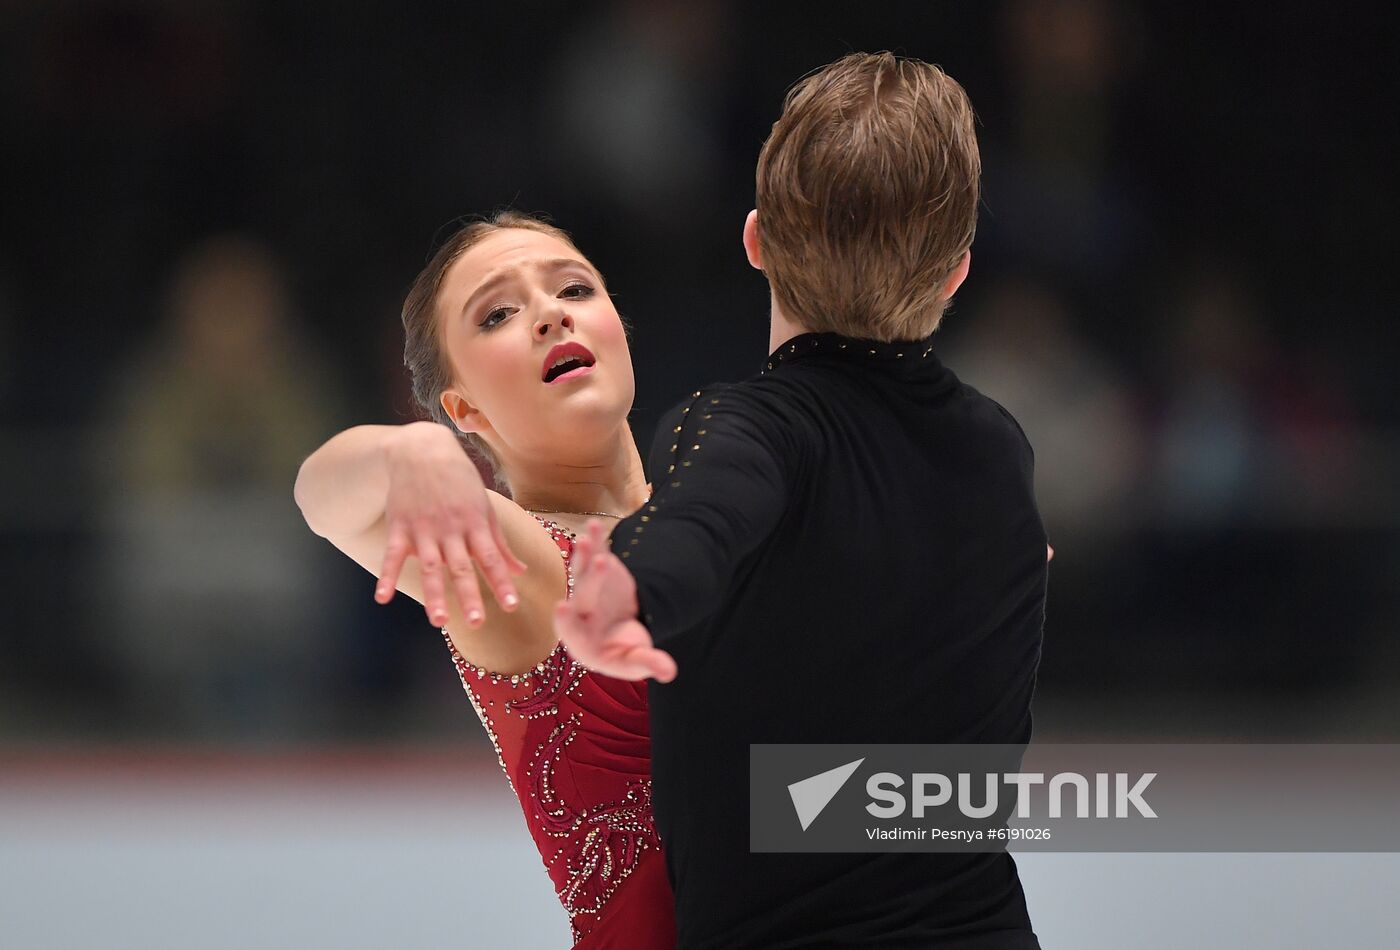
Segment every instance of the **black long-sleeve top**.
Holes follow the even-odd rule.
[[[610,543],[637,579],[640,618],[679,665],[675,681],[649,684],[654,809],[676,898],[679,945],[686,950],[834,946],[1036,948],[1014,862],[1003,853],[774,854],[749,852],[748,767],[750,743],[1025,743],[1031,736],[1030,706],[1040,653],[1047,577],[1046,538],[1033,496],[1031,448],[1017,423],[1002,407],[958,380],[934,355],[931,341],[883,343],[824,333],[804,333],[783,344],[752,379],[702,389],[664,415],[647,463],[654,493],[648,504],[615,527]]]

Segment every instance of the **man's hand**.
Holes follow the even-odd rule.
[[[676,662],[668,653],[654,647],[650,633],[636,618],[638,608],[635,581],[620,559],[606,547],[607,530],[599,519],[590,519],[585,534],[577,540],[572,562],[575,583],[572,597],[561,602],[555,609],[555,633],[573,657],[589,669],[621,679],[640,680],[652,677],[661,682],[670,682],[677,674]]]

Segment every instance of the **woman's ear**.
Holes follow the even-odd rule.
[[[746,218],[743,229],[742,239],[748,260],[753,268],[763,270],[761,250],[759,243],[757,209],[750,211]]]
[[[487,425],[485,418],[481,412],[456,390],[446,390],[441,397],[441,406],[459,430],[464,433],[474,433],[482,431]]]

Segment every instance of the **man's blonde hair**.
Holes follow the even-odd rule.
[[[981,168],[972,108],[964,89],[936,65],[883,53],[852,53],[801,80],[787,95],[783,110],[761,151],[757,172],[758,229],[764,270],[783,313],[811,330],[889,341],[921,339],[935,331],[947,305],[941,288],[971,245],[975,233]]]

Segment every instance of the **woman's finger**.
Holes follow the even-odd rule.
[[[488,516],[493,538],[498,548],[506,557],[510,570],[516,574],[526,573],[527,565],[517,558],[506,542],[503,530],[493,510]]]
[[[424,604],[430,623],[440,627],[447,623],[448,617],[442,571],[443,559],[436,542],[425,527],[417,533],[415,540],[416,554],[419,560],[424,598]]]
[[[450,535],[443,540],[442,551],[446,562],[447,574],[451,581],[463,615],[471,625],[475,626],[475,618],[484,616],[484,607],[475,569],[462,537]]]
[[[510,574],[504,554],[497,547],[495,537],[489,526],[484,524],[467,533],[471,548],[471,556],[481,568],[489,583],[496,599],[505,610],[513,610],[518,604],[518,598],[510,578]]]
[[[385,555],[375,593],[375,600],[383,605],[391,600],[395,591],[402,568],[407,556],[411,551],[411,545],[406,527],[400,522],[396,521],[391,524],[385,550]]]

